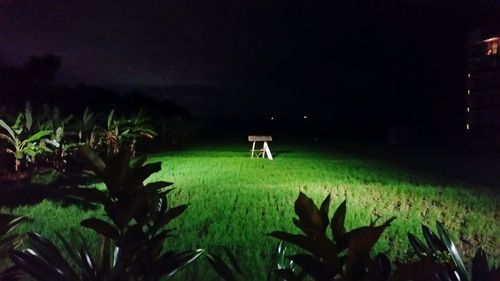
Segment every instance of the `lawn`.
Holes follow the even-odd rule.
[[[320,145],[312,143],[282,145],[275,141],[271,148],[276,156],[274,161],[249,158],[248,144],[232,142],[193,146],[183,151],[169,152],[152,155],[149,161],[161,161],[163,169],[152,176],[150,180],[165,180],[174,182],[175,190],[169,195],[173,205],[189,203],[188,211],[175,221],[176,235],[168,240],[174,249],[201,248],[215,250],[222,245],[229,247],[238,257],[244,270],[250,276],[249,280],[264,280],[268,269],[270,256],[278,241],[265,235],[274,230],[296,231],[292,226],[293,204],[300,190],[311,197],[319,204],[328,194],[332,195],[332,210],[347,198],[347,226],[352,227],[365,225],[378,218],[382,221],[393,216],[397,217],[376,247],[376,252],[384,252],[393,258],[409,256],[409,247],[406,236],[408,231],[419,235],[422,222],[434,228],[435,220],[443,221],[450,231],[460,250],[469,258],[477,247],[482,246],[497,265],[500,261],[500,214],[498,190],[494,183],[499,181],[495,172],[499,167],[496,155],[487,152],[485,158],[469,151],[420,147],[391,147],[383,145],[348,144],[330,143]],[[52,238],[54,231],[67,232],[69,227],[77,225],[82,218],[101,214],[101,211],[83,211],[76,207],[63,208],[54,203],[45,201],[35,206],[17,208],[14,212],[30,215],[35,220],[21,229],[40,231]],[[200,266],[193,266],[183,271],[178,280],[203,280],[212,278],[212,273],[207,270],[205,261],[198,261]],[[91,237],[91,233],[86,231],[86,236]]]

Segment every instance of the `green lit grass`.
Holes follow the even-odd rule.
[[[402,168],[395,164],[400,162],[376,153],[360,153],[356,146],[333,146],[327,149],[316,149],[306,145],[272,147],[276,154],[276,160],[249,159],[248,148],[244,142],[240,145],[226,144],[193,147],[185,151],[154,155],[149,161],[162,161],[162,171],[152,176],[151,180],[165,180],[174,182],[175,189],[170,195],[171,202],[175,205],[187,203],[189,207],[185,213],[175,221],[176,235],[169,240],[174,249],[201,248],[213,250],[220,245],[228,246],[236,253],[244,269],[251,276],[250,280],[264,280],[269,266],[269,258],[277,241],[264,235],[274,230],[297,231],[292,227],[293,204],[300,190],[319,203],[327,194],[332,193],[332,210],[346,198],[348,202],[347,223],[349,228],[365,225],[379,217],[384,220],[394,216],[398,217],[377,245],[376,250],[388,254],[393,260],[397,257],[407,257],[409,247],[406,236],[408,231],[420,235],[420,226],[423,222],[433,228],[436,220],[443,221],[461,250],[469,257],[478,246],[482,246],[496,264],[500,259],[500,223],[499,198],[494,187],[483,187],[436,172],[430,172],[408,167]],[[76,226],[81,219],[101,213],[100,211],[84,212],[74,207],[62,209],[49,201],[36,206],[19,208],[15,211],[35,218],[34,222],[24,226],[23,230],[33,229],[51,237],[55,230],[65,233],[72,226]],[[193,266],[183,271],[178,280],[191,279],[204,280],[212,276],[206,266],[206,262],[201,261],[199,266]],[[419,152],[415,161],[427,157],[431,167],[443,155]],[[450,161],[447,165],[463,165]],[[85,235],[91,237],[90,231]]]

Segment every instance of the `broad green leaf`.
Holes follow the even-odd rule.
[[[56,129],[55,138],[57,142],[61,142],[62,139],[64,134],[64,129],[63,127],[59,127]]]
[[[20,135],[23,131],[24,128],[23,127],[22,123],[24,116],[22,113],[19,113],[14,124],[11,126],[12,130],[17,134],[15,135]]]
[[[298,197],[295,202],[294,206],[295,212],[299,219],[296,223],[303,230],[306,234],[316,236],[317,232],[321,232],[323,226],[322,219],[320,212],[316,205],[314,204],[313,200],[306,196],[304,193],[300,192]]]
[[[324,200],[321,205],[320,208],[320,213],[323,225],[322,230],[323,234],[325,232],[327,227],[328,227],[329,221],[328,215],[330,203],[331,201],[331,195],[329,194]]]
[[[98,190],[94,188],[68,188],[70,189],[65,189],[61,192],[66,196],[79,198],[77,199],[83,199],[91,203],[100,203],[98,204],[106,205],[110,203],[110,201],[105,192]]]
[[[25,119],[25,126],[27,130],[27,131],[31,131],[32,126],[33,122],[32,115],[32,111],[31,106],[29,102],[26,102],[25,111],[25,115],[24,113]]]
[[[39,154],[46,153],[50,153],[53,151],[49,148],[44,146],[38,145],[40,146],[36,146],[37,155]]]
[[[420,256],[420,257],[424,257],[429,256],[430,251],[428,247],[426,247],[424,243],[414,235],[410,233],[408,233],[408,237],[409,241],[413,248],[416,254]]]
[[[281,231],[275,231],[268,234],[266,234],[281,240],[295,245],[309,252],[317,257],[324,259],[326,263],[336,267],[338,263],[337,250],[334,244],[325,237],[317,239],[298,234],[298,235],[285,232]]]
[[[107,126],[108,130],[110,130],[113,124],[114,114],[115,110],[114,112],[114,108],[109,114],[107,120]]]
[[[13,139],[8,135],[1,133],[0,134],[0,139],[3,139],[7,141],[13,145],[15,146],[15,139]]]
[[[156,182],[152,182],[145,185],[144,188],[147,192],[156,193],[157,193],[161,190],[169,186],[173,185],[173,183],[164,181],[160,181]]]
[[[23,149],[23,151],[20,151],[20,152],[25,154],[31,157],[33,157],[37,156],[38,153],[34,150],[30,148],[27,148]],[[23,158],[22,156],[18,158]]]
[[[156,223],[156,224],[158,227],[159,228],[163,227],[173,220],[175,218],[179,216],[186,210],[188,206],[186,205],[181,205],[170,209],[161,217],[160,217]]]
[[[31,143],[37,141],[46,136],[50,135],[53,132],[49,130],[43,130],[45,131],[40,131],[34,134],[22,142],[25,143]]]
[[[83,114],[83,126],[86,127],[90,124],[90,122],[92,119],[94,113],[90,111],[90,108],[88,107],[87,106]]]
[[[348,246],[349,254],[366,254],[370,252],[373,247],[379,239],[384,230],[388,227],[395,218],[394,216],[379,226],[371,226],[361,227],[353,230],[345,234],[348,242]]]
[[[136,157],[131,160],[130,163],[130,167],[134,168],[138,168],[143,166],[146,162],[147,161],[147,157],[145,156],[139,156],[141,157]]]
[[[91,147],[87,145],[83,145],[79,147],[79,152],[84,156],[87,161],[91,166],[92,169],[96,175],[102,178],[106,165],[102,159],[100,157]]]
[[[330,225],[333,238],[337,243],[339,242],[341,237],[345,234],[346,229],[344,223],[345,223],[346,209],[346,200],[344,200],[339,206],[336,210],[332,218]]]
[[[486,256],[484,252],[480,247],[476,252],[472,263],[471,278],[473,280],[489,280],[487,279],[489,272],[489,267],[488,262]]]
[[[16,136],[16,135],[10,126],[5,123],[6,122],[1,119],[0,120],[0,126],[4,128],[6,130],[13,140],[18,138]]]
[[[117,241],[120,235],[118,230],[113,226],[107,222],[100,219],[94,218],[89,218],[89,219],[82,220],[80,224],[85,227],[90,228],[97,232],[98,233],[104,236]]]
[[[139,186],[151,175],[161,170],[161,162],[157,162],[153,163],[149,163],[135,170],[133,174],[130,176],[129,181],[130,185],[135,186]]]
[[[432,252],[447,251],[447,247],[446,246],[443,242],[430,228],[425,225],[422,225],[422,231],[427,244],[432,251]]]

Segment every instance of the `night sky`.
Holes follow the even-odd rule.
[[[489,24],[500,18],[497,1],[410,0],[406,1],[387,0],[375,1],[348,0],[328,1],[272,0],[212,1],[190,0],[174,1],[14,0],[2,0],[0,4],[0,54],[3,60],[20,65],[32,55],[53,54],[61,58],[62,66],[58,78],[60,82],[84,81],[91,84],[130,86],[206,85],[226,88],[225,93],[218,100],[218,107],[230,112],[248,112],[263,95],[270,100],[259,106],[262,114],[300,114],[307,112],[323,117],[344,119],[399,120],[403,122],[437,122],[453,122],[462,118],[467,29]],[[195,97],[199,101],[208,100],[213,93]]]

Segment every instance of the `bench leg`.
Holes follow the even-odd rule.
[[[255,140],[252,145],[251,158],[255,157],[254,156],[255,150]]]

